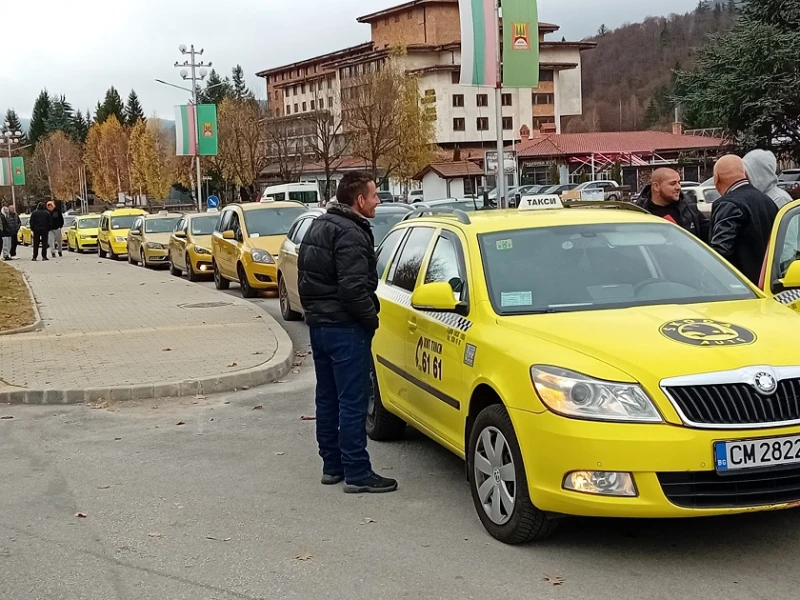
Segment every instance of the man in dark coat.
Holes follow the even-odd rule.
[[[372,367],[371,342],[378,325],[379,303],[376,294],[378,280],[373,236],[369,219],[375,217],[375,208],[380,203],[374,180],[365,173],[353,172],[345,175],[337,189],[337,202],[330,205],[326,214],[316,219],[303,239],[298,258],[298,289],[310,334],[317,380],[316,395],[316,428],[319,453],[323,461],[322,484],[334,485],[345,479],[345,493],[371,493],[390,492],[397,489],[397,481],[374,474],[367,449],[366,423],[370,374]]]
[[[52,220],[51,229],[49,235],[49,244],[52,257],[55,258],[57,252],[59,257],[63,256],[62,253],[62,245],[63,241],[62,234],[62,228],[64,227],[63,204],[59,199],[52,203],[52,208],[51,212]],[[50,203],[48,203],[47,208],[50,209]]]
[[[36,209],[31,215],[29,222],[29,227],[32,231],[33,251],[33,261],[37,261],[40,245],[42,249],[42,256],[44,261],[49,260],[47,256],[49,234],[52,227],[52,216],[50,211],[46,209],[44,203],[39,203]]]
[[[21,227],[21,221],[19,215],[17,214],[15,205],[12,202],[8,207],[8,213],[7,217],[8,225],[12,235],[11,240],[10,257],[15,259],[18,242],[18,234]]]
[[[708,243],[710,226],[708,219],[700,213],[696,205],[685,199],[681,190],[681,180],[680,175],[677,171],[667,168],[660,168],[653,172],[651,179],[651,184],[645,187],[637,204],[652,214],[663,218],[677,224],[703,241]]]
[[[716,164],[714,170],[714,181],[716,189],[723,196],[714,202],[712,212],[710,246],[737,268],[754,284],[759,284],[772,231],[779,210],[773,200],[750,184],[747,178],[745,165],[740,157],[733,155],[728,155],[721,158]]]

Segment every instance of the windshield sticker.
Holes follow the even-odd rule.
[[[532,291],[523,291],[519,292],[501,292],[501,304],[502,308],[511,307],[531,306],[533,304],[532,297]]]
[[[496,248],[498,251],[509,250],[513,249],[513,242],[510,238],[506,240],[500,240],[496,242]]]
[[[674,341],[690,345],[704,347],[712,347],[746,345],[753,344],[757,338],[754,332],[734,324],[708,319],[686,319],[671,321],[661,326],[660,331],[666,337]]]
[[[253,233],[249,236],[252,238],[256,238],[260,237],[260,234],[258,233]]]
[[[474,367],[475,358],[477,347],[471,344],[466,344],[464,358],[464,364],[470,367]]]

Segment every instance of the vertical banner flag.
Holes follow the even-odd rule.
[[[539,41],[537,0],[502,0],[503,37],[503,87],[510,88],[537,88],[539,84]]]
[[[25,177],[24,157],[14,157],[12,158],[0,158],[0,186],[24,186],[26,182]]]
[[[185,105],[175,107],[176,137],[176,156],[214,156],[218,154],[218,139],[216,105],[211,104]]]
[[[461,27],[461,85],[495,87],[498,79],[498,53],[497,49],[498,35],[498,29],[496,21],[495,0],[459,0],[459,4]],[[521,3],[534,1],[532,0],[517,0]]]

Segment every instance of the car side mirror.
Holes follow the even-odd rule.
[[[177,238],[186,238],[187,236],[185,231],[176,231],[175,233],[174,231],[174,236]]]
[[[227,230],[222,232],[222,238],[225,240],[235,240],[236,238],[235,234],[233,230]]]
[[[800,288],[800,260],[796,260],[791,263],[784,277],[779,280],[780,287],[785,290],[788,289],[793,289]]]
[[[460,313],[462,309],[465,305],[457,301],[450,283],[444,282],[436,282],[422,285],[413,292],[411,299],[412,307],[418,310],[423,310],[435,312],[453,312]]]

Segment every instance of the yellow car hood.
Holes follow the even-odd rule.
[[[145,242],[158,243],[167,246],[169,245],[171,234],[169,231],[164,233],[149,233],[145,234]]]
[[[580,353],[623,371],[635,380],[652,385],[666,377],[730,370],[756,365],[789,366],[800,365],[800,348],[793,342],[800,337],[800,318],[784,306],[771,299],[752,300],[685,305],[670,305],[498,318],[500,325]],[[555,356],[553,365],[570,369],[570,364],[555,364]]]
[[[212,235],[193,235],[192,238],[192,244],[202,247],[206,249],[211,250],[212,246]]]
[[[79,236],[88,236],[97,237],[99,230],[98,228],[85,228],[76,230]]]
[[[286,239],[286,235],[278,235],[280,236],[249,237],[248,240],[251,247],[268,251],[272,256],[277,257],[284,240]]]

